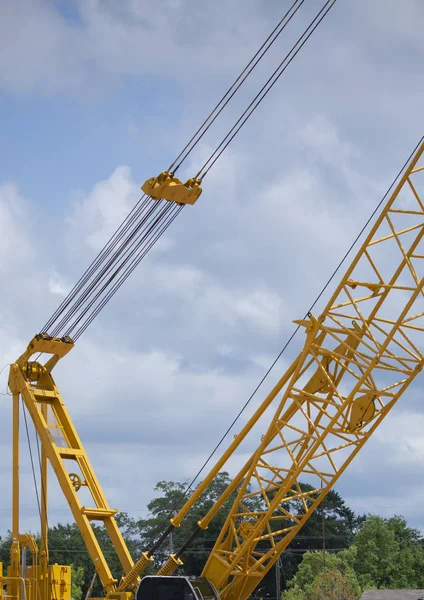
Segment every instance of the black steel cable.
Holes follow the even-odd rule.
[[[30,439],[27,419],[25,406],[23,398],[21,399],[22,405],[22,410],[24,418],[26,432],[28,444],[31,465],[34,484],[36,494],[38,509],[40,518],[41,520],[41,509],[37,483],[34,464]]]
[[[123,235],[116,239],[111,247],[105,254],[103,261],[98,263],[99,268],[114,249],[114,253],[107,263],[97,272],[97,274],[88,281],[86,288],[82,293],[80,297],[76,298],[75,302],[62,319],[62,320],[57,323],[55,328],[52,333],[55,335],[68,323],[70,319],[75,313],[106,273],[109,266],[115,262],[126,247],[128,243],[133,237],[137,231],[148,219],[157,207],[157,203],[153,203],[147,210],[147,215],[145,212],[143,207],[143,216],[129,233],[119,246],[117,245],[128,230],[123,233]]]
[[[305,1],[306,0],[296,0],[288,10],[254,55],[249,62],[217,104],[168,169],[169,172],[176,172],[209,129],[253,71],[280,35]],[[178,165],[173,169],[178,160]],[[293,11],[291,15],[287,16]]]
[[[102,268],[93,280],[89,284],[82,297],[77,299],[72,307],[68,311],[62,319],[56,326],[51,335],[58,335],[86,301],[100,284],[103,279],[107,276],[108,272],[116,261],[125,254],[134,242],[135,236],[142,234],[148,226],[147,222],[160,205],[165,206],[161,202],[153,201],[147,212],[130,233],[122,244],[118,248],[106,264]]]
[[[158,240],[165,232],[173,221],[183,208],[184,207],[175,205],[167,221],[163,224],[161,229],[156,234],[147,247],[145,247],[141,253],[139,252],[114,285],[108,292],[96,309],[86,321],[80,327],[74,335],[75,340],[79,338],[82,333],[86,330],[88,326],[97,315],[104,307],[128,277],[134,270],[149,251]]]
[[[134,226],[141,214],[148,204],[149,197],[143,196],[108,242],[46,324],[42,331],[48,331],[54,325],[52,336],[59,336],[67,327],[65,335],[69,335],[85,318],[92,322],[91,316],[86,314],[92,308],[97,315],[98,309],[93,307],[98,300],[101,305],[101,294],[106,293],[108,287],[118,275],[119,270],[124,268],[129,259],[126,255],[128,251],[134,244],[134,239],[141,225]],[[250,74],[270,48],[306,0],[295,0],[274,29],[230,87],[170,167],[170,171],[177,160],[181,159],[177,169],[187,157]],[[202,168],[202,170],[207,167],[206,174],[272,87],[274,81],[250,112],[246,113],[252,105],[252,102]],[[109,273],[116,263],[118,266],[112,274]],[[143,244],[146,240],[139,240],[138,243]],[[69,326],[70,321],[75,317],[74,322]],[[253,102],[258,101],[258,94]],[[106,262],[106,259],[112,254],[111,258]],[[144,251],[139,254],[145,256]],[[150,229],[147,235],[152,234]]]
[[[101,303],[92,314],[88,323],[86,323],[82,329],[78,330],[77,335],[78,338],[81,334],[107,303],[137,266],[151,248],[166,230],[182,209],[182,207],[175,210],[173,215],[171,214],[162,226],[162,227],[151,241],[149,245],[136,255],[121,276],[114,285],[108,292],[106,296],[102,299]]]
[[[169,168],[171,170],[175,163],[185,153],[184,156],[175,170],[181,165],[194,147],[200,140],[221,112],[248,77],[288,24],[302,5],[305,0],[295,0],[294,2],[246,66],[233,83],[200,127]],[[131,225],[131,217],[144,197],[143,196],[127,217],[119,229],[112,236],[96,259],[94,260],[80,279],[49,320],[44,326],[42,330],[47,331],[54,323],[84,286],[101,262],[107,256],[120,240],[127,229],[126,224],[128,220]],[[184,153],[196,137],[202,130],[209,121],[209,125],[188,152]],[[222,108],[217,112],[220,106]]]
[[[65,335],[71,336],[72,332],[75,327],[87,313],[115,278],[137,250],[140,244],[142,244],[146,241],[163,218],[166,213],[170,208],[170,204],[167,203],[159,214],[154,220],[146,225],[142,230],[143,236],[139,241],[136,237],[126,249],[122,261],[118,264],[112,273],[110,267],[105,270],[103,281],[100,281],[90,292],[84,299],[84,303],[89,298],[96,289],[100,283],[104,284],[91,299],[90,301],[78,315],[71,325],[67,329]]]
[[[262,102],[267,95],[312,35],[325,17],[334,5],[337,0],[328,0],[302,34],[260,90],[235,123],[198,172],[195,178],[203,180],[206,175],[234,138]],[[305,40],[301,41],[305,36]],[[299,47],[295,50],[299,44]]]
[[[44,326],[41,331],[47,331],[73,299],[96,269],[108,253],[109,249],[113,249],[114,243],[119,241],[139,214],[140,209],[142,211],[144,207],[143,201],[147,201],[149,198],[143,195],[132,209],[123,222],[114,233],[97,256],[92,262],[78,281]]]
[[[113,273],[109,276],[107,280],[85,308],[78,316],[77,318],[69,328],[65,335],[71,335],[73,330],[76,326],[94,305],[96,302],[107,289],[110,284],[112,283],[128,262],[140,248],[143,244],[147,244],[149,241],[149,237],[151,237],[172,206],[168,203],[150,226],[147,232],[143,237],[140,243],[137,243],[134,247],[118,266]]]

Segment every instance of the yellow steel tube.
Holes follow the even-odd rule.
[[[245,464],[240,471],[220,497],[211,508],[209,512],[198,523],[199,527],[206,529],[211,521],[218,511],[244,478],[250,467],[255,456],[254,454]],[[292,405],[287,409],[281,419],[282,421],[287,422],[291,419],[300,408],[300,406],[305,402],[301,398],[298,405]],[[267,444],[266,439],[262,443]],[[296,362],[300,361],[299,357]],[[293,364],[294,367],[296,363]]]
[[[42,597],[47,598],[48,590],[48,565],[49,561],[48,542],[48,526],[47,505],[48,499],[47,495],[48,485],[48,460],[44,444],[41,444],[41,516],[40,564],[42,592]],[[47,404],[42,404],[41,411],[46,423],[48,422],[48,408]]]
[[[205,478],[193,493],[175,517],[170,520],[174,527],[179,527],[183,519],[195,503],[210,484],[214,478],[227,461],[233,454],[243,440],[248,434],[287,382],[294,371],[299,359],[297,358],[278,382],[242,429]]]
[[[13,397],[13,462],[12,466],[13,472],[12,476],[13,480],[12,491],[12,539],[18,539],[19,533],[19,449],[19,394],[14,392]]]

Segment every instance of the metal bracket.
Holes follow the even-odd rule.
[[[197,200],[202,192],[200,185],[201,179],[192,178],[183,183],[178,178],[174,177],[172,173],[164,171],[157,176],[149,179],[141,186],[142,191],[149,196],[156,200],[162,199],[179,204],[189,204],[193,205]]]

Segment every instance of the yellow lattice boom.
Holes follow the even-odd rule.
[[[422,143],[357,255],[319,318],[311,314],[307,320],[297,322],[305,327],[306,339],[303,350],[275,390],[278,407],[259,447],[237,477],[238,495],[203,572],[217,587],[223,600],[243,600],[249,596],[387,414],[423,367],[424,335],[424,162],[422,158],[424,145]],[[315,481],[312,491],[301,490],[300,481]]]

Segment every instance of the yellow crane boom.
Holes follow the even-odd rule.
[[[224,600],[241,600],[247,598],[277,559],[423,367],[424,363],[424,197],[418,189],[424,190],[423,142],[321,315],[299,323],[305,327],[306,337],[304,348],[292,367],[293,373],[278,402],[278,407],[258,449],[237,478],[240,485],[237,497],[203,572],[216,586]],[[300,481],[317,482],[312,492],[301,492]],[[261,509],[252,511],[248,506],[252,497],[260,501]],[[295,513],[289,508],[298,499],[303,510]]]
[[[235,489],[238,494],[204,569],[202,575],[214,584],[223,600],[244,600],[250,596],[259,583],[422,368],[424,364],[424,254],[424,142],[421,142],[398,184],[355,258],[320,316],[296,322],[305,328],[306,337],[304,348],[259,409],[258,415],[276,399],[277,409],[259,447],[210,511],[199,523],[199,528],[205,529],[213,517]],[[172,522],[177,527],[193,504],[218,472],[215,467]],[[220,469],[255,423],[255,419],[244,428],[218,465]],[[181,552],[171,556],[158,573],[170,575],[180,563]],[[302,491],[300,481],[314,483],[313,491]],[[292,510],[301,503],[300,513]]]

